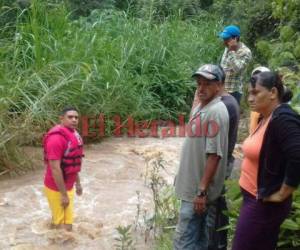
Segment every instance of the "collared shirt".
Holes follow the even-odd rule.
[[[187,201],[192,202],[197,193],[200,181],[204,174],[208,154],[216,154],[221,157],[217,170],[208,188],[208,200],[211,201],[215,200],[221,193],[225,178],[227,165],[228,139],[229,119],[227,110],[225,104],[222,102],[220,97],[217,97],[200,109],[200,105],[194,108],[191,119],[187,127],[190,127],[194,135],[197,133],[197,125],[200,124],[200,135],[196,136],[191,136],[186,137],[182,148],[179,167],[175,182],[175,191],[178,198]],[[212,127],[214,126],[207,126],[208,121],[215,121],[218,125],[218,130],[216,134]],[[198,117],[199,124],[196,122]],[[208,130],[208,134],[204,132]]]
[[[221,60],[221,65],[224,70],[226,75],[225,82],[225,90],[230,93],[237,91],[241,93],[242,93],[243,79],[242,77],[247,65],[252,58],[252,55],[250,49],[241,42],[239,42],[239,46],[240,46],[237,51],[229,51],[227,47],[226,47]]]

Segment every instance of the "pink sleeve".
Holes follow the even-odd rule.
[[[66,148],[66,140],[63,136],[58,134],[56,134],[49,136],[49,138],[47,140],[45,147],[46,147],[47,157],[48,160],[60,160],[62,157]]]

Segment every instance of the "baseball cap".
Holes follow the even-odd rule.
[[[213,80],[222,81],[225,77],[224,72],[220,66],[212,64],[206,64],[202,66],[191,76],[193,77],[198,76],[202,76],[207,79],[209,80]]]
[[[263,72],[268,72],[272,71],[268,68],[264,66],[259,66],[254,69],[253,70],[251,74],[252,77],[255,73],[256,74]]]
[[[239,27],[238,27],[234,25],[228,25],[230,26],[226,26],[223,31],[219,33],[219,37],[225,40],[226,39],[228,39],[232,37],[239,37],[240,35],[240,31]]]

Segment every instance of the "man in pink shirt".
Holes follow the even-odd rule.
[[[45,189],[45,194],[48,200],[49,206],[52,213],[52,224],[54,228],[60,228],[62,227],[71,232],[73,221],[73,209],[74,191],[73,189],[74,183],[76,188],[76,195],[82,195],[82,189],[79,176],[83,154],[83,141],[76,129],[79,117],[76,108],[72,107],[65,107],[60,116],[61,123],[55,126],[48,131],[43,140],[44,154],[44,158],[46,169],[44,181]]]

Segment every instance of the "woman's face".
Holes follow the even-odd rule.
[[[259,113],[264,113],[264,111],[268,110],[276,97],[276,88],[271,88],[273,89],[269,90],[261,85],[260,86],[259,80],[258,83],[257,81],[254,89],[250,84],[249,90],[248,101],[250,107],[252,111],[255,111]]]

